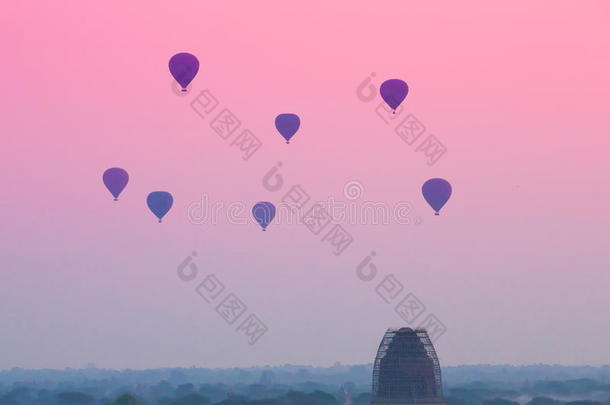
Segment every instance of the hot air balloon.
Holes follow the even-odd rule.
[[[116,167],[107,169],[103,174],[103,182],[108,190],[110,191],[114,198],[114,201],[118,201],[118,197],[127,185],[129,180],[129,176],[127,171],[121,168]]]
[[[439,212],[449,199],[452,193],[452,187],[448,181],[440,178],[434,178],[426,181],[422,187],[422,192],[425,199],[428,203],[435,211],[435,215],[439,215]]]
[[[403,102],[407,95],[409,90],[407,83],[399,79],[391,79],[382,83],[380,87],[380,93],[383,99],[394,112],[400,105]]]
[[[195,56],[189,53],[178,53],[171,58],[169,62],[169,69],[171,74],[181,87],[183,92],[186,92],[188,86],[197,74],[199,69],[199,61]]]
[[[150,193],[147,197],[147,204],[152,213],[157,217],[160,224],[163,218],[171,208],[173,204],[173,199],[172,195],[168,192],[164,191],[156,191]]]
[[[275,125],[280,134],[285,138],[287,145],[290,140],[295,134],[298,130],[300,126],[300,118],[296,114],[290,113],[284,113],[277,116],[275,120]]]
[[[254,205],[252,209],[252,213],[254,218],[262,228],[263,231],[265,231],[270,222],[274,219],[276,212],[276,207],[272,203],[268,202],[259,202]]]

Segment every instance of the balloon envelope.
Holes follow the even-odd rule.
[[[391,79],[382,83],[380,87],[380,93],[384,101],[394,110],[401,104],[406,97],[408,93],[408,87],[407,83],[399,79]]]
[[[449,182],[440,178],[434,178],[426,181],[422,187],[422,192],[425,199],[428,203],[435,211],[435,215],[439,215],[439,212],[449,199],[452,193],[452,188]]]
[[[180,85],[182,87],[182,91],[186,91],[187,87],[197,74],[199,69],[199,61],[195,56],[189,53],[178,53],[171,58],[169,62],[169,68],[170,72],[174,78]]]
[[[298,130],[300,126],[300,118],[295,114],[289,113],[285,113],[277,116],[275,120],[275,125],[277,129],[280,133],[285,139],[287,144]]]
[[[158,218],[160,222],[167,213],[171,208],[173,204],[173,199],[172,195],[168,192],[162,191],[156,191],[150,193],[147,197],[147,204],[152,213]]]
[[[276,207],[272,203],[268,202],[258,202],[253,206],[252,210],[253,218],[257,221],[264,231],[269,224],[274,218],[276,213]]]
[[[108,168],[103,174],[103,181],[107,189],[110,191],[113,196],[115,201],[118,201],[118,197],[128,183],[129,177],[127,171],[121,168]]]

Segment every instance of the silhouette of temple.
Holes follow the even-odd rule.
[[[379,405],[391,404],[396,405],[445,405],[442,395],[442,386],[440,365],[435,350],[425,329],[400,328],[387,330],[381,342],[374,362],[373,377],[373,392],[372,405]]]

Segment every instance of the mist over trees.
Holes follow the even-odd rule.
[[[113,370],[90,367],[82,369],[46,370],[28,370],[17,368],[0,372],[0,405],[370,405],[372,364],[346,366],[338,363],[331,367],[317,367],[294,365],[223,369],[183,368],[136,370]],[[539,365],[527,366],[482,366],[443,367],[443,385],[446,405],[610,405],[610,366],[598,367],[574,367]]]

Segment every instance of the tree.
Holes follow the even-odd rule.
[[[174,401],[170,402],[170,405],[205,405],[210,404],[210,400],[206,397],[200,394],[192,393],[174,400]]]
[[[483,405],[519,405],[519,403],[512,401],[500,398],[494,398],[496,399],[487,400],[483,401]]]
[[[556,405],[561,404],[561,402],[547,397],[536,397],[534,398],[526,404],[529,405]]]
[[[8,395],[0,396],[0,405],[20,405],[20,403],[14,396],[7,394]]]
[[[159,397],[168,396],[172,396],[173,394],[174,388],[168,381],[164,380],[156,384],[151,387],[151,390],[154,396]]]
[[[179,397],[184,396],[190,394],[194,392],[194,385],[191,383],[185,383],[187,384],[182,384],[177,387],[175,391],[175,395]]]
[[[283,397],[278,398],[278,404],[285,405],[338,405],[339,403],[336,398],[329,394],[318,390],[307,394],[302,392],[296,391],[290,391]]]
[[[578,401],[574,401],[566,402],[565,405],[604,405],[600,402],[588,400],[580,400]]]
[[[116,398],[114,402],[114,405],[140,405],[140,401],[134,395],[127,393],[125,393]]]
[[[370,405],[372,401],[372,394],[370,393],[362,393],[352,398],[352,404],[355,405]]]
[[[451,396],[447,396],[444,398],[446,405],[468,405],[468,404],[464,399],[456,397]]]
[[[91,396],[81,392],[62,392],[56,395],[57,405],[90,405],[96,400]]]

